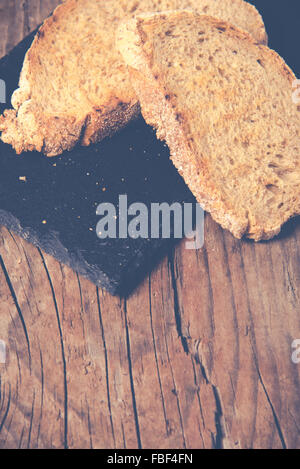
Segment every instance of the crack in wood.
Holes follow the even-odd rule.
[[[51,277],[46,264],[45,259],[41,250],[37,248],[38,251],[42,260],[42,263],[46,273],[49,283],[54,305],[55,309],[57,322],[59,331],[60,342],[61,346],[61,350],[63,365],[64,394],[64,448],[68,450],[68,393],[67,378],[66,359],[64,347],[64,343],[60,317],[57,304],[56,297]]]
[[[113,440],[114,441],[114,445],[116,448],[116,442],[115,437],[114,426],[113,422],[111,406],[110,391],[109,379],[108,360],[107,348],[106,343],[103,323],[100,305],[99,291],[98,287],[96,287],[96,291],[97,301],[99,320],[100,324],[101,334],[104,350],[105,367],[106,383],[107,398],[110,421]]]
[[[212,435],[213,448],[216,449],[223,449],[223,441],[224,437],[222,421],[223,417],[223,414],[219,392],[216,386],[210,383],[212,387],[213,392],[215,399],[216,408],[215,415],[215,419],[216,433]]]
[[[288,283],[289,287],[292,294],[293,300],[294,300],[294,304],[297,305],[298,301],[296,293],[296,289],[293,282],[292,277],[292,276],[288,267],[286,268]]]
[[[34,413],[35,395],[35,391],[33,391],[33,398],[31,411],[30,422],[28,435],[27,448],[28,450],[30,447],[31,438],[33,422]]]
[[[174,251],[169,254],[168,261],[169,270],[171,273],[171,282],[173,290],[174,300],[174,309],[175,319],[178,336],[180,338],[183,349],[186,354],[190,353],[189,352],[187,339],[184,335],[182,329],[182,322],[181,313],[179,305],[177,286],[176,282],[175,267]]]
[[[44,369],[42,353],[40,346],[39,347],[40,364],[41,374],[41,404],[39,420],[38,425],[37,444],[38,446],[40,436],[41,424],[43,414],[44,396]]]
[[[28,354],[29,366],[30,374],[31,372],[31,367],[32,363],[30,345],[29,337],[27,329],[23,315],[17,299],[17,297],[11,281],[7,270],[2,257],[0,254],[0,265],[5,277],[6,282],[12,297],[20,319],[25,337],[27,345]]]
[[[127,310],[127,303],[125,298],[124,301],[124,308],[123,306],[125,324],[126,336],[126,340],[127,354],[129,373],[130,381],[130,385],[132,398],[132,402],[136,432],[138,447],[138,449],[142,449],[142,446],[140,430],[138,413],[137,408],[135,391],[134,386],[133,374],[131,354],[130,340],[128,323]]]
[[[124,449],[126,449],[126,440],[124,428],[123,422],[121,422],[121,426],[122,432],[123,441]]]
[[[80,278],[77,272],[76,271],[76,276],[78,284],[79,293],[80,297],[80,306],[81,304],[80,310],[79,312],[82,326],[83,334],[83,335],[86,340],[85,322],[84,324],[83,314],[84,308],[83,301],[82,290],[81,285]]]
[[[93,449],[92,432],[90,416],[90,412],[89,407],[87,400],[86,399],[87,413],[88,428],[90,443],[90,449]]]
[[[23,6],[24,24],[24,38],[30,31],[30,24],[29,13],[29,9],[28,0],[23,0]]]
[[[260,384],[261,384],[263,390],[266,397],[272,413],[276,429],[278,433],[279,438],[281,442],[282,446],[283,449],[287,449],[287,444],[286,444],[282,429],[281,430],[280,422],[270,397],[268,393],[261,374],[256,354],[254,349],[252,346],[254,360]]]
[[[205,368],[200,358],[199,351],[197,348],[197,352],[194,356],[204,380],[207,385],[211,386],[214,397],[216,410],[215,411],[215,433],[211,433],[212,443],[212,447],[215,449],[224,449],[223,442],[225,436],[224,423],[224,419],[219,392],[216,386],[210,382]],[[182,330],[182,316],[179,304],[176,275],[175,270],[175,262],[174,253],[169,254],[168,262],[169,270],[171,273],[171,282],[174,294],[174,309],[176,321],[177,332],[182,344],[183,349],[187,356],[191,354],[189,343],[193,338],[184,336]],[[237,323],[236,309],[234,304],[233,291],[231,296],[233,308],[235,315],[235,322]],[[232,288],[232,281],[229,266],[227,275],[230,280],[231,286]],[[200,398],[199,400],[200,408],[201,408]],[[183,421],[182,423],[182,430],[183,428]],[[225,248],[226,256],[227,254],[226,250]]]
[[[158,362],[157,350],[154,332],[153,323],[152,309],[151,292],[151,275],[149,275],[149,306],[150,322],[152,338],[154,351],[155,360],[158,379],[159,383],[161,398],[162,402],[163,412],[166,428],[166,433],[168,437],[170,434],[170,426],[168,418],[167,420],[167,415],[164,396],[163,391],[160,373]]]
[[[215,403],[215,433],[211,432],[212,443],[213,449],[224,449],[223,442],[226,436],[224,418],[224,414],[222,408],[221,401],[221,397],[218,389],[216,385],[212,383],[208,377],[208,374],[202,361],[200,355],[199,347],[197,347],[194,356],[195,362],[199,367],[202,376],[206,384],[210,386],[213,392]],[[198,343],[200,344],[200,340]]]
[[[211,280],[210,275],[209,265],[207,252],[205,246],[203,249],[203,259],[205,267],[208,277],[208,284],[210,303],[210,317],[209,315],[211,326],[212,333],[214,336],[215,332],[214,313],[214,297],[213,293]],[[197,262],[199,262],[198,250],[196,253]]]
[[[190,356],[193,368],[194,378],[194,382],[196,387],[196,391],[200,414],[202,420],[202,424],[205,429],[205,421],[204,417],[203,410],[200,397],[200,388],[197,378],[195,366],[195,359],[192,354]],[[200,436],[202,441],[203,447],[205,450],[205,444],[203,436],[200,425],[198,423],[198,428]]]
[[[187,447],[186,443],[186,439],[184,429],[183,419],[181,409],[180,402],[175,380],[174,373],[170,357],[169,352],[166,334],[164,334],[164,338],[165,342],[167,357],[171,373],[173,385],[173,389],[172,391],[176,398],[177,407],[179,416],[180,426],[182,434],[183,442],[183,447],[185,448]]]
[[[3,429],[9,412],[11,401],[11,386],[9,383],[9,387],[8,400],[7,405],[2,419],[0,423],[0,435]],[[3,392],[3,401],[4,403],[5,396],[5,392]]]

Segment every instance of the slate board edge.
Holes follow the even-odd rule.
[[[0,225],[4,226],[35,246],[53,257],[60,262],[69,266],[76,272],[91,280],[96,286],[103,287],[111,293],[115,295],[119,286],[113,284],[99,267],[93,265],[89,265],[80,255],[80,253],[77,255],[70,253],[62,244],[59,239],[58,233],[52,231],[47,234],[47,236],[41,237],[32,229],[28,227],[23,228],[21,225],[19,220],[10,213],[0,209]]]

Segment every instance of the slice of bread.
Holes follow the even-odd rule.
[[[210,212],[215,220],[239,238],[245,235],[255,240],[270,239],[279,232],[282,224],[291,217],[300,213],[300,157],[299,153],[300,109],[292,100],[294,74],[277,54],[265,46],[257,44],[250,35],[227,23],[211,17],[194,14],[190,12],[168,12],[163,14],[142,15],[120,26],[117,37],[117,45],[128,65],[132,83],[140,100],[142,113],[146,121],[157,129],[158,136],[166,141],[170,149],[173,162],[204,209]]]
[[[17,153],[29,150],[43,151],[47,156],[53,156],[73,147],[79,140],[83,146],[98,141],[124,126],[140,112],[138,101],[130,82],[122,59],[115,47],[115,31],[120,20],[140,12],[165,10],[177,8],[188,8],[205,11],[231,21],[250,32],[258,42],[266,42],[267,38],[261,17],[255,8],[241,0],[69,0],[58,7],[51,17],[44,22],[26,56],[21,74],[19,85],[12,98],[13,110],[8,110],[0,120],[0,128],[3,142],[13,145]]]

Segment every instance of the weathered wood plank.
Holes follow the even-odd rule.
[[[223,411],[226,436],[237,447],[299,447],[299,432],[297,428],[299,420],[299,365],[293,364],[291,359],[293,339],[300,337],[299,312],[299,253],[297,243],[300,233],[299,220],[292,222],[293,228],[290,233],[268,243],[240,242],[218,227],[207,216],[205,249],[198,253],[176,250],[176,262],[178,275],[177,284],[183,331],[202,366],[209,381],[218,389]],[[211,291],[211,297],[207,300],[207,291]]]
[[[0,0],[0,55],[1,57],[21,41],[28,33],[36,28],[53,10],[58,4],[63,2],[59,0]]]

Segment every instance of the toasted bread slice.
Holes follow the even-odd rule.
[[[138,2],[134,0],[68,0],[57,8],[51,17],[44,22],[25,58],[18,88],[12,98],[13,110],[7,110],[0,120],[0,129],[3,141],[12,145],[18,153],[29,150],[43,151],[47,156],[53,156],[73,147],[79,140],[83,146],[98,141],[124,126],[140,112],[138,101],[128,77],[124,63],[115,47],[115,31],[120,20],[140,12],[149,11],[158,11],[177,8],[190,8],[208,12],[229,20],[250,32],[258,42],[266,42],[267,38],[262,19],[255,8],[242,0],[142,0]]]
[[[282,224],[291,217],[300,213],[300,157],[299,153],[300,109],[292,100],[294,75],[279,55],[265,46],[257,44],[250,35],[227,23],[211,17],[198,15],[190,12],[168,12],[163,14],[142,15],[120,26],[117,37],[117,45],[128,65],[132,83],[140,100],[142,113],[146,121],[157,129],[158,136],[166,141],[170,149],[173,162],[204,209],[210,212],[215,220],[239,238],[245,235],[256,240],[268,239],[279,233]]]

